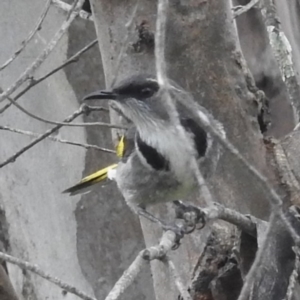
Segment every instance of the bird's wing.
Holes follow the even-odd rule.
[[[65,193],[69,193],[71,196],[84,193],[91,191],[91,187],[95,184],[101,182],[107,178],[112,179],[114,178],[113,170],[117,169],[118,164],[113,164],[109,166],[99,170],[81,179],[78,183],[62,192]],[[120,139],[116,147],[116,155],[120,158],[122,162],[126,162],[128,158],[134,150],[134,138],[136,130],[134,127],[128,129],[125,133]]]

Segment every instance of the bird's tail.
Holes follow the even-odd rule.
[[[79,194],[84,193],[90,191],[93,185],[102,181],[108,177],[108,173],[117,168],[117,164],[113,164],[94,173],[83,178],[80,182],[69,188],[63,191],[63,193],[70,193],[70,196]]]

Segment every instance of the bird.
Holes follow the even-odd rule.
[[[85,178],[79,183],[64,192],[72,194],[77,193],[88,184],[98,182],[107,177],[116,181],[117,185],[129,207],[136,213],[149,216],[145,209],[149,206],[185,198],[197,190],[197,182],[191,164],[191,156],[195,157],[200,168],[206,178],[214,172],[221,153],[219,144],[201,126],[191,115],[177,97],[190,97],[189,93],[184,90],[176,83],[170,80],[169,92],[174,99],[179,117],[179,121],[185,133],[185,138],[180,133],[178,125],[174,124],[167,108],[163,103],[162,88],[154,75],[144,74],[135,74],[121,81],[111,89],[92,92],[83,98],[84,101],[95,100],[111,100],[119,112],[127,119],[131,121],[132,125],[125,133],[118,145],[123,150],[119,152],[120,161]],[[222,124],[214,119],[202,106],[201,110],[219,131],[225,134]],[[187,146],[187,141],[191,146]]]

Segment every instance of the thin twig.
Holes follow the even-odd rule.
[[[241,14],[245,13],[254,7],[260,0],[251,0],[248,4],[244,5],[239,5],[232,8],[233,12],[233,17],[234,19],[241,15]]]
[[[44,20],[51,5],[52,0],[47,0],[45,7],[34,28],[29,34],[27,38],[23,41],[22,42],[20,48],[16,51],[14,53],[1,67],[0,65],[0,71],[1,71],[14,61],[27,45],[35,35],[41,28],[41,26]]]
[[[120,296],[133,282],[137,277],[140,272],[144,266],[149,264],[149,261],[156,259],[160,259],[164,257],[168,251],[170,251],[176,240],[176,236],[174,232],[170,231],[166,231],[163,235],[159,244],[155,246],[145,249],[140,252],[132,263],[116,283],[108,295],[104,300],[117,300]]]
[[[30,112],[22,106],[15,101],[15,100],[10,97],[6,98],[15,106],[24,113],[32,118],[47,124],[58,125],[73,127],[80,127],[99,126],[109,128],[127,129],[125,128],[127,127],[123,126],[109,123],[101,122],[93,122],[87,123],[89,122],[83,123],[74,123],[70,124],[65,122],[61,122],[49,120],[36,115]]]
[[[132,30],[134,23],[134,19],[135,19],[139,4],[140,0],[137,0],[136,4],[134,8],[130,18],[128,22],[127,22],[125,26],[127,30],[126,34],[121,44],[121,48],[118,56],[113,78],[110,84],[110,87],[113,87],[115,84],[117,80],[119,71],[120,69],[123,56],[126,51],[128,47],[128,42],[132,32]]]
[[[4,253],[0,251],[0,259],[8,262],[15,265],[18,265],[20,268],[28,270],[32,272],[49,281],[58,286],[64,290],[81,298],[85,300],[97,300],[97,299],[93,297],[88,295],[84,292],[81,291],[76,287],[62,281],[56,277],[53,276],[43,271],[38,265],[27,262],[20,259]]]
[[[167,254],[166,257],[162,260],[166,265],[168,268],[170,273],[181,296],[183,300],[192,300],[192,298],[184,284],[181,279],[180,276],[177,271],[173,262],[169,257]]]
[[[0,163],[0,168],[1,168],[10,163],[15,162],[16,159],[25,152],[41,141],[49,136],[53,133],[60,129],[63,125],[58,125],[48,130],[43,134],[34,140],[29,144],[4,161],[5,162]],[[81,107],[66,119],[65,118],[64,122],[70,122],[80,115],[84,113],[87,106],[83,105]]]
[[[95,40],[90,43],[83,48],[64,62],[60,65],[49,72],[43,76],[37,79],[31,79],[29,85],[26,87],[12,99],[16,101],[22,96],[29,90],[52,75],[54,74],[68,65],[78,61],[81,55],[90,49],[99,42],[96,38]],[[11,100],[9,103],[5,105],[1,110],[0,108],[0,114],[2,113],[14,103]]]
[[[275,5],[274,0],[262,0],[261,10],[262,14],[267,30],[269,37],[269,41],[280,70],[283,81],[285,82],[291,103],[296,111],[297,116],[296,123],[298,123],[300,118],[300,87],[297,80],[296,73],[297,73],[294,66],[292,56],[292,48],[283,30],[279,19],[277,14]]]
[[[296,246],[294,250],[295,254],[295,266],[293,271],[290,276],[289,280],[289,284],[287,290],[286,296],[284,300],[292,300],[293,296],[293,295],[297,281],[297,280],[299,277],[300,264],[299,255],[299,250]]]
[[[70,17],[75,8],[78,4],[79,0],[74,0],[70,7],[70,10],[68,11],[66,20],[69,20]],[[81,8],[83,5],[82,3],[82,5]]]
[[[156,65],[157,79],[160,86],[162,90],[162,95],[164,100],[164,104],[166,107],[170,116],[171,120],[174,125],[179,130],[179,134],[183,137],[186,142],[188,149],[191,154],[191,166],[197,180],[200,190],[200,192],[203,197],[208,205],[212,205],[214,201],[212,196],[200,171],[192,148],[192,145],[185,132],[179,120],[179,115],[174,103],[170,96],[169,89],[169,84],[166,71],[166,63],[164,51],[165,51],[165,46],[166,24],[167,18],[168,0],[159,0],[158,4],[157,13],[156,31],[155,38],[155,53]]]
[[[143,258],[149,261],[156,259],[162,259],[172,248],[175,243],[176,239],[176,234],[172,231],[166,231],[163,235],[158,245],[154,246],[148,248],[143,251]]]
[[[123,274],[120,279],[116,282],[114,286],[109,293],[105,299],[106,300],[114,300],[118,299],[120,295],[124,293],[124,292],[133,282],[137,277],[140,272],[144,266],[145,266],[150,263],[144,259],[142,255],[143,251],[141,251],[129,267]]]
[[[68,13],[71,11],[71,5],[68,4],[60,0],[52,0],[52,3],[59,8]],[[80,10],[79,12],[79,16],[83,19],[91,21],[93,21],[93,15],[83,10]]]
[[[80,9],[83,4],[84,0],[79,0],[78,4],[74,10],[73,10],[69,19],[63,22],[62,26],[61,27],[57,32],[53,38],[48,44],[47,46],[34,62],[26,69],[23,73],[6,91],[1,94],[0,95],[0,102],[4,101],[4,100],[16,90],[27,80],[31,77],[34,72],[45,60],[56,46],[65,33],[79,13]]]
[[[107,123],[102,122],[80,123],[74,123],[70,124],[68,123],[49,120],[36,115],[30,112],[22,106],[16,102],[16,100],[8,96],[7,98],[10,102],[12,104],[15,106],[24,113],[36,120],[46,123],[54,125],[60,125],[74,127],[78,127],[99,126],[108,128],[112,128],[125,129],[127,128],[124,126]],[[59,67],[60,68],[74,61],[74,56],[76,60],[76,58],[95,44],[96,44],[96,40],[93,41],[93,42],[88,45],[71,58],[62,65]],[[40,79],[39,82],[40,82],[55,72],[58,68],[56,68],[56,69],[52,71]],[[19,95],[24,94],[25,89],[27,92],[29,88],[27,87],[17,96],[20,97]],[[4,107],[0,112],[2,112],[9,107]],[[90,106],[91,110],[93,109]]]
[[[70,141],[62,139],[52,136],[49,136],[46,138],[56,142],[72,145],[82,147],[86,149],[93,149],[101,151],[115,154],[116,152],[113,150],[97,146],[98,145],[93,145],[75,142]],[[0,125],[0,130],[4,130],[21,134],[38,138],[39,137],[43,134],[33,133],[35,132],[25,131],[20,129],[12,128],[8,126],[4,126]]]

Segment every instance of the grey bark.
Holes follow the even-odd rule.
[[[249,90],[244,75],[236,42],[235,28],[229,17],[231,8],[229,1],[195,1],[181,2],[171,2],[168,18],[168,24],[166,52],[169,76],[193,93],[196,101],[204,106],[219,120],[224,124],[228,137],[250,161],[264,173],[269,175],[268,170],[262,136],[259,131],[257,120],[258,111],[255,102],[255,97]],[[251,213],[257,217],[268,218],[268,206],[267,195],[262,194],[257,181],[226,152],[220,161],[218,169],[211,183],[215,196],[224,204],[245,213]],[[118,55],[122,38],[126,33],[125,27],[136,1],[121,2],[94,0],[92,4],[103,63],[104,70],[108,85],[114,75],[114,64]],[[141,26],[149,31],[149,35],[154,34],[154,27],[156,8],[156,3],[141,0],[136,21],[136,29],[129,49],[123,59],[123,63],[120,73],[120,78],[142,71],[153,72],[154,61],[152,44],[147,44],[138,33]],[[225,224],[221,234],[214,228],[212,234],[209,229],[185,238],[179,251],[171,255],[187,285],[192,277],[193,269],[209,236],[219,234],[227,237],[224,242],[228,248],[232,247],[231,230]],[[177,296],[177,292],[168,280],[166,271],[159,262],[153,262],[152,267],[154,286],[157,299],[171,299]],[[161,234],[156,225],[149,224],[143,221],[142,226],[147,246],[153,244]],[[165,207],[161,206],[153,208],[154,214],[170,215],[172,211],[169,206]],[[143,45],[142,50],[135,48],[137,42]],[[192,199],[195,203],[200,204],[200,200]],[[218,262],[214,265],[217,269]]]
[[[89,195],[73,199],[61,196],[60,192],[81,177],[114,161],[115,157],[90,150],[86,152],[71,146],[59,145],[44,141],[2,172],[0,201],[7,214],[10,253],[45,267],[50,272],[101,298],[105,296],[121,274],[144,246],[143,233],[148,246],[155,244],[162,233],[157,226],[142,221],[143,234],[138,220],[126,206],[120,194],[113,183],[105,184]],[[195,99],[223,123],[228,136],[244,155],[276,184],[281,183],[269,161],[273,159],[273,154],[267,153],[257,122],[257,100],[244,77],[234,26],[230,17],[230,1],[211,0],[207,1],[171,1],[172,5],[169,13],[167,49],[168,74],[194,95]],[[183,239],[181,247],[171,255],[186,285],[190,286],[193,295],[226,299],[236,299],[241,285],[241,275],[235,264],[231,264],[232,249],[236,242],[232,228],[220,221],[215,227],[207,228]],[[291,110],[283,83],[274,62],[261,21],[253,10],[238,19],[239,38],[243,52],[259,87],[265,91],[270,101],[272,125],[267,133],[280,137],[288,133],[294,125],[291,121]],[[98,51],[94,49],[82,58],[79,63],[56,75],[23,97],[24,104],[31,110],[50,119],[61,119],[76,109],[81,98],[85,93],[105,85]],[[229,154],[225,153],[210,184],[214,194],[224,205],[267,220],[269,211],[267,196],[261,193],[258,183]],[[93,10],[107,84],[112,80],[121,42],[126,32],[125,26],[136,2],[132,0],[126,2],[93,0]],[[134,33],[119,74],[120,79],[135,72],[144,71],[154,72],[153,39],[155,24],[156,2],[141,0]],[[0,54],[0,60],[5,61],[31,29],[42,7],[40,1],[4,1],[0,6],[0,39],[6,42]],[[175,299],[179,294],[167,275],[167,269],[159,262],[152,262],[155,296],[149,270],[145,271],[123,297],[124,299]],[[7,87],[43,48],[45,43],[58,27],[65,15],[51,8],[50,16],[43,30],[39,32],[33,44],[19,57],[20,61],[0,74],[2,88]],[[9,275],[19,297],[37,299],[47,297],[57,299],[62,297],[59,289],[30,274],[8,265]],[[93,25],[79,19],[39,73],[49,70],[95,37]],[[294,0],[289,7],[284,1],[277,1],[284,28],[294,48],[296,66],[299,53],[299,38],[297,33],[299,4]],[[81,140],[113,148],[110,132],[92,128],[85,131],[81,129],[63,129],[58,134],[74,140]],[[5,124],[13,121],[14,126],[34,131],[38,128],[41,132],[51,127],[31,120],[13,108],[0,118]],[[1,160],[27,143],[29,138],[1,132],[1,141],[5,140],[5,148],[1,147],[0,154]],[[289,162],[295,169],[295,177],[299,179],[298,164],[298,138],[296,133],[282,142]],[[241,252],[245,274],[250,269],[257,247],[243,238],[244,246]],[[160,205],[152,209],[154,213],[172,220],[173,212],[170,205]],[[104,113],[94,114],[84,118],[89,121],[109,118]],[[268,254],[276,255],[283,249],[270,246]],[[286,274],[291,273],[293,257],[286,266]],[[273,243],[283,243],[284,231]],[[189,199],[191,203],[202,204],[201,199]],[[263,279],[268,280],[272,274],[271,270]],[[112,120],[120,121],[112,112]],[[218,256],[214,255],[215,249],[219,249]],[[276,294],[276,290],[270,289],[270,293]],[[68,299],[76,298],[68,294]],[[276,262],[280,265],[284,259]]]

